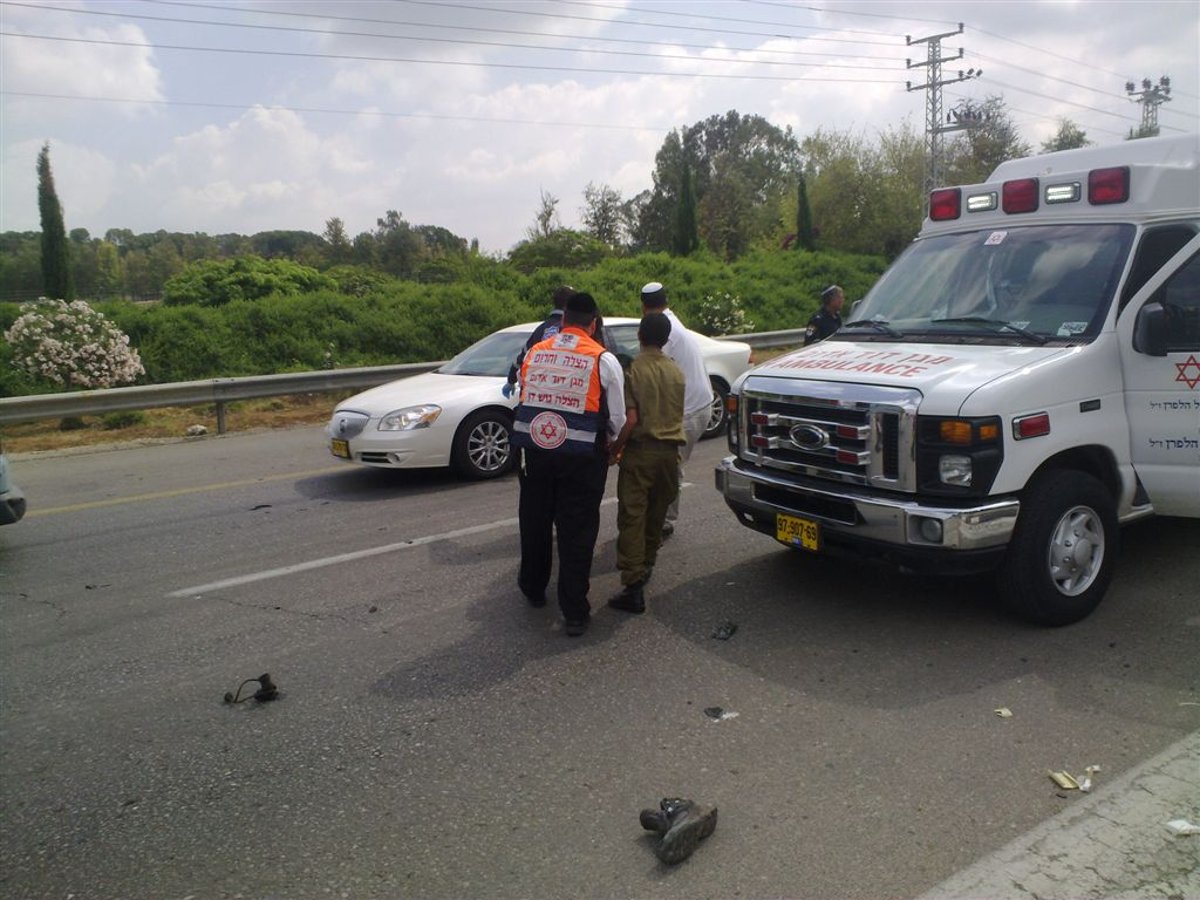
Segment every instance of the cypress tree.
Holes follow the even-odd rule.
[[[811,251],[815,249],[812,221],[812,214],[807,195],[806,182],[805,176],[801,172],[799,176],[798,189],[797,236],[795,245],[796,249],[801,249]]]
[[[39,154],[37,163],[38,183],[38,197],[41,226],[41,263],[45,296],[52,299],[72,300],[74,294],[71,277],[69,247],[65,230],[62,208],[55,190],[49,159],[49,143],[45,142]]]
[[[673,248],[676,255],[685,256],[697,249],[699,242],[697,234],[696,207],[689,166],[685,163],[682,170],[680,191]]]

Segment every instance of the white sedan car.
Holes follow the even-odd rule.
[[[502,329],[473,344],[435,371],[398,380],[367,390],[337,405],[327,429],[332,455],[351,462],[382,468],[451,467],[463,477],[483,480],[508,473],[515,463],[510,441],[516,397],[507,400],[501,393],[509,368],[538,323],[527,323]],[[747,343],[716,340],[697,334],[714,392],[713,414],[706,437],[722,431],[725,417],[724,399],[731,383],[750,366],[751,347]],[[626,365],[638,351],[638,318],[612,318],[604,320],[607,345]]]

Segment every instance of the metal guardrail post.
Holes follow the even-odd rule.
[[[217,430],[218,434],[225,434],[226,430],[225,401],[218,400],[215,405],[217,424]]]

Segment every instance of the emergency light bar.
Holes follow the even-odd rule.
[[[968,194],[965,199],[966,213],[993,212],[999,205],[1005,214],[1023,214],[1037,211],[1042,200],[1048,205],[1078,202],[1082,200],[1082,184],[1078,179],[1049,183],[1043,189],[1039,178],[1024,178],[1004,182],[998,195],[994,189]],[[1087,177],[1087,202],[1093,206],[1128,202],[1130,194],[1130,170],[1127,166],[1091,170]],[[946,221],[958,219],[963,213],[964,200],[962,188],[941,188],[930,193],[929,218],[933,221]]]

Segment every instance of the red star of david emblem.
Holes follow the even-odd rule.
[[[548,441],[552,441],[557,437],[558,431],[556,423],[551,420],[543,420],[539,428],[541,436]]]
[[[1189,389],[1194,390],[1200,382],[1200,360],[1193,354],[1184,362],[1175,364],[1178,371],[1175,381],[1185,383]]]

